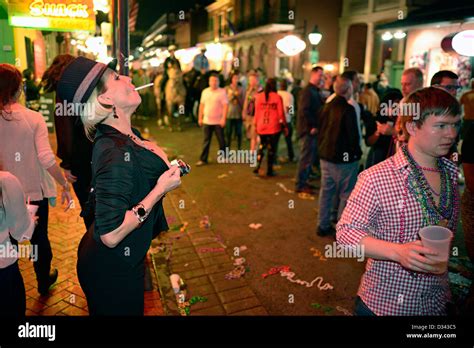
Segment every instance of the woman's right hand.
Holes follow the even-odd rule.
[[[181,182],[180,169],[178,166],[171,166],[169,170],[165,171],[159,178],[157,182],[156,186],[159,190],[161,193],[165,194],[175,189],[180,186]]]

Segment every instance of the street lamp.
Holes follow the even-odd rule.
[[[474,57],[474,30],[466,30],[458,33],[452,38],[452,46],[455,51],[460,55]]]
[[[319,62],[319,52],[316,47],[320,42],[322,38],[322,34],[321,33],[318,29],[318,25],[315,25],[312,31],[308,34],[308,38],[311,44],[311,50],[309,53],[309,59],[311,64],[313,65]],[[305,33],[306,31],[306,20],[305,22]]]
[[[306,43],[295,35],[288,35],[283,38],[277,41],[276,45],[278,49],[286,55],[289,56],[293,56],[302,52],[306,47]]]
[[[322,38],[322,34],[321,33],[318,29],[318,26],[316,25],[313,30],[308,36],[310,43],[314,46],[318,45]]]

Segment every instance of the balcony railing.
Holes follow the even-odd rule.
[[[380,11],[397,8],[400,6],[400,1],[398,0],[375,0],[374,3],[374,11]]]
[[[213,41],[214,39],[214,32],[212,31],[208,31],[203,33],[198,36],[198,41],[200,42],[204,42]]]
[[[288,13],[282,13],[279,11],[274,11],[268,10],[270,11],[265,11],[257,13],[253,16],[248,16],[244,18],[237,21],[234,25],[237,31],[240,32],[246,30],[255,28],[261,26],[271,24],[289,24],[294,22],[288,18]]]

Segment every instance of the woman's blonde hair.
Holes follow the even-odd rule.
[[[98,97],[99,96],[107,91],[106,83],[113,71],[109,68],[107,68],[86,103],[90,107],[85,107],[81,113],[81,120],[84,126],[85,133],[87,137],[90,141],[94,140],[96,129],[97,124],[102,122],[113,113],[112,105],[107,105],[99,102]]]

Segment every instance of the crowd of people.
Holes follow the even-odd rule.
[[[429,87],[423,88],[423,72],[416,68],[405,69],[401,78],[401,90],[389,87],[383,74],[375,83],[362,84],[357,71],[348,70],[331,78],[320,65],[312,68],[304,88],[299,80],[291,81],[265,77],[261,70],[250,70],[245,75],[233,70],[226,84],[220,72],[210,70],[204,50],[196,56],[192,73],[193,86],[200,85],[192,100],[184,102],[188,111],[196,108],[196,122],[203,130],[203,145],[197,166],[208,165],[212,134],[216,134],[219,150],[234,146],[240,150],[246,137],[250,150],[257,153],[256,175],[276,176],[275,166],[281,161],[278,146],[283,135],[289,162],[296,162],[295,192],[314,196],[319,188],[317,236],[335,238],[340,245],[364,248],[369,260],[358,291],[356,313],[360,315],[437,315],[448,313],[450,296],[446,265],[439,265],[430,258],[434,253],[417,239],[420,227],[442,224],[456,234],[459,216],[462,212],[464,234],[470,258],[474,259],[474,150],[474,86],[458,100],[458,76],[452,71],[440,71],[433,76]],[[40,86],[46,92],[56,92],[56,103],[93,104],[93,109],[84,108],[73,117],[64,117],[57,108],[54,117],[60,164],[56,163],[43,116],[32,109],[39,92],[28,70],[23,75],[12,65],[0,64],[0,185],[0,244],[9,249],[25,238],[38,246],[38,259],[34,264],[40,294],[46,295],[58,276],[57,270],[51,268],[52,252],[48,237],[48,207],[55,204],[56,183],[62,188],[61,197],[70,206],[72,185],[80,204],[86,232],[79,245],[77,270],[79,280],[86,296],[91,315],[143,315],[144,258],[152,239],[160,232],[168,229],[162,206],[163,196],[180,185],[180,169],[171,165],[162,149],[144,138],[130,123],[133,113],[146,113],[147,105],[154,102],[167,109],[170,119],[178,112],[173,101],[184,78],[179,61],[174,55],[175,47],[170,47],[170,57],[165,61],[163,73],[153,79],[141,70],[131,77],[115,73],[115,60],[107,65],[82,57],[59,55],[45,73]],[[0,295],[0,314],[23,315],[25,308],[24,286],[16,257],[0,260]],[[133,85],[144,85],[153,80],[155,97],[149,95],[151,89],[135,91]],[[25,84],[30,110],[18,102]],[[458,184],[466,184],[461,200]],[[26,214],[30,206],[37,206],[35,214]],[[160,112],[157,125],[165,124]],[[459,174],[461,163],[465,176]],[[457,150],[462,139],[461,155]]]
[[[417,68],[406,69],[401,76],[401,90],[389,86],[383,78],[377,84],[377,93],[370,82],[361,86],[359,74],[351,69],[331,79],[330,94],[322,89],[326,82],[323,67],[313,67],[305,88],[299,88],[295,99],[287,90],[287,82],[283,79],[277,92],[277,79],[270,78],[260,87],[254,71],[248,74],[249,87],[243,105],[240,98],[243,94],[234,73],[227,89],[220,89],[217,76],[211,76],[211,87],[204,90],[199,111],[199,124],[204,125],[205,135],[204,149],[198,165],[207,164],[211,132],[216,131],[220,149],[231,144],[233,129],[237,131],[238,149],[241,145],[240,126],[232,125],[224,138],[224,128],[230,124],[249,120],[257,138],[250,137],[251,149],[258,149],[256,175],[260,172],[266,150],[267,154],[266,176],[273,176],[280,135],[285,134],[289,160],[295,159],[291,131],[295,122],[299,151],[295,192],[315,195],[316,186],[311,184],[312,179],[320,175],[318,226],[316,232],[319,237],[335,237],[340,245],[365,248],[365,255],[370,258],[361,282],[356,303],[356,313],[360,315],[440,315],[451,313],[447,266],[434,260],[435,252],[420,243],[418,233],[423,226],[437,225],[446,227],[457,233],[459,217],[462,209],[464,235],[471,259],[473,251],[472,204],[472,148],[472,106],[474,91],[468,91],[458,101],[457,96],[460,87],[457,75],[450,71],[439,71],[431,78],[430,87],[423,88],[423,72]],[[463,200],[459,199],[459,186],[465,182]],[[462,153],[458,154],[458,144],[463,139]],[[472,288],[468,307],[472,310]],[[235,109],[243,110],[241,119]],[[459,170],[462,162],[464,175]],[[296,117],[291,117],[296,109]]]

